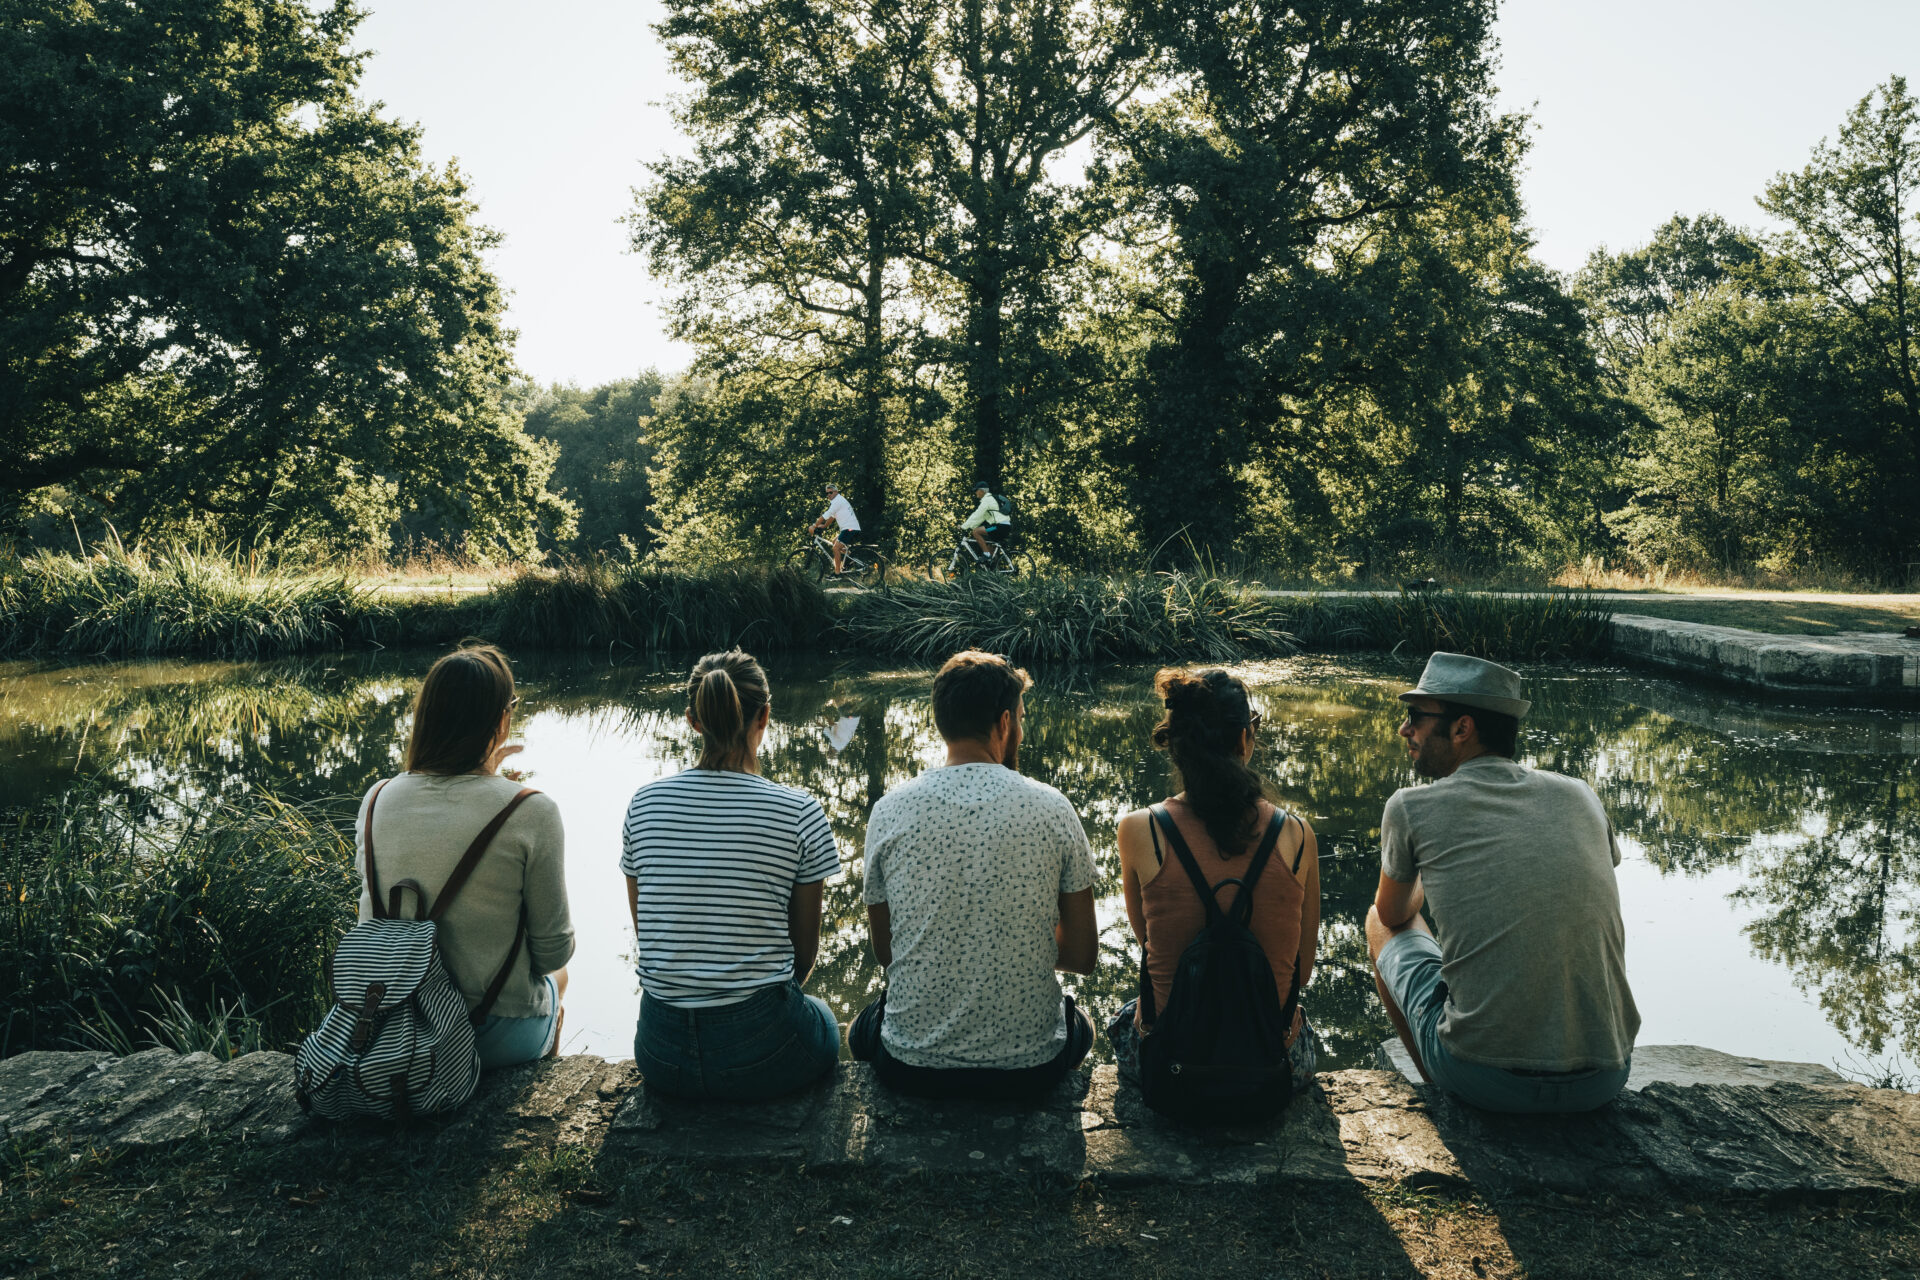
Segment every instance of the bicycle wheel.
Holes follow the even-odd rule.
[[[1009,552],[1002,547],[995,566],[996,570],[1008,576],[1031,576],[1033,571],[1031,562],[1023,553]]]
[[[787,562],[787,568],[804,575],[811,575],[816,582],[823,581],[829,566],[815,551],[809,548],[803,548],[792,553]]]
[[[864,586],[875,584],[880,575],[880,561],[877,551],[870,548],[849,548],[844,560],[842,579]]]

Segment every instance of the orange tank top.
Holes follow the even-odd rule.
[[[1149,815],[1150,830],[1159,841],[1162,869],[1140,889],[1147,936],[1143,941],[1156,1010],[1165,1009],[1179,957],[1206,924],[1205,908],[1186,872]],[[1288,853],[1285,832],[1255,886],[1250,928],[1272,967],[1276,989],[1283,1004],[1291,986],[1300,949],[1306,888],[1293,871],[1295,853]],[[1224,860],[1196,815],[1183,802],[1164,805],[1184,838],[1204,878],[1211,885],[1244,875],[1264,835],[1273,808],[1262,800],[1255,838],[1240,856]],[[1216,899],[1224,912],[1237,901],[1238,885],[1221,888]],[[1136,1011],[1136,1023],[1143,1032],[1148,1029]]]

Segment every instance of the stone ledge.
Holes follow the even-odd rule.
[[[1787,636],[1617,612],[1610,623],[1614,654],[1653,666],[1702,674],[1728,682],[1775,692],[1882,701],[1900,701],[1920,697],[1920,641],[1875,633],[1839,633],[1828,636]]]
[[[1510,1194],[1538,1191],[1643,1195],[1911,1191],[1920,1186],[1920,1095],[1781,1079],[1769,1084],[1653,1082],[1590,1115],[1510,1118],[1474,1111],[1387,1071],[1329,1071],[1272,1126],[1204,1131],[1182,1128],[1146,1110],[1107,1066],[1092,1068],[1037,1105],[929,1102],[888,1094],[865,1067],[846,1065],[820,1087],[768,1104],[685,1103],[648,1095],[631,1063],[574,1056],[489,1074],[475,1100],[431,1129],[436,1143],[509,1147],[536,1141],[597,1146],[612,1154],[713,1164],[788,1160],[818,1168],[991,1174],[1119,1184],[1363,1183]],[[89,1053],[30,1053],[0,1062],[0,1132],[27,1139],[61,1137],[98,1148],[144,1150],[216,1134],[265,1143],[296,1141],[320,1131],[293,1103],[289,1057],[259,1053],[232,1061],[152,1050],[120,1059]],[[1720,1055],[1695,1050],[1695,1069],[1716,1069]],[[368,1142],[383,1142],[386,1128],[358,1126]]]
[[[1687,1045],[1635,1045],[1627,1089],[1637,1092],[1656,1082],[1680,1086],[1703,1084],[1724,1085],[1766,1085],[1778,1083],[1847,1087],[1851,1081],[1824,1065],[1739,1057],[1703,1047]],[[1376,1067],[1400,1073],[1410,1085],[1421,1085],[1421,1077],[1403,1043],[1396,1038],[1384,1041],[1376,1051]]]

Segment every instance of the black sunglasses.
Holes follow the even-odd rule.
[[[1421,711],[1409,708],[1405,713],[1406,721],[1417,724],[1421,718],[1433,718],[1443,720],[1458,719],[1458,713]]]

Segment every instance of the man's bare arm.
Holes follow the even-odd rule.
[[[1060,921],[1056,928],[1057,969],[1080,974],[1091,974],[1096,966],[1098,953],[1098,933],[1093,901],[1092,888],[1059,895]]]
[[[1391,929],[1399,929],[1417,917],[1424,906],[1424,890],[1418,874],[1412,882],[1396,881],[1383,872],[1380,876],[1374,906],[1383,925]]]

